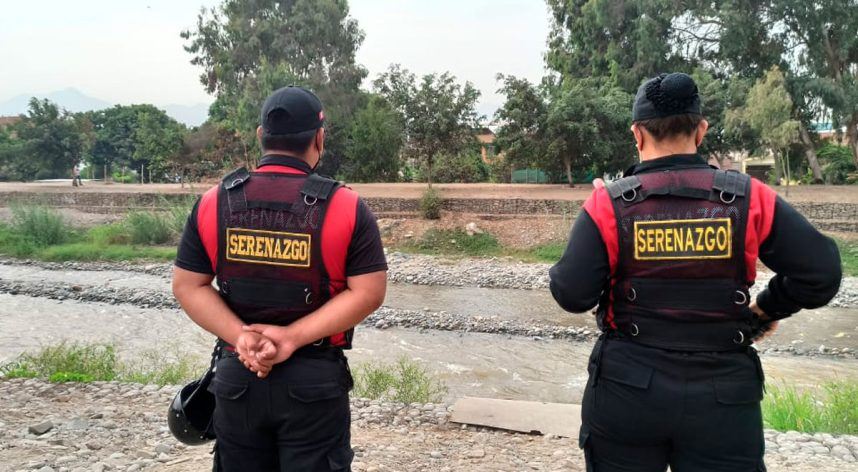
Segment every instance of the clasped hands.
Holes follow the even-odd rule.
[[[267,377],[274,365],[284,362],[300,347],[295,342],[291,331],[288,327],[262,324],[255,324],[247,326],[242,326],[242,332],[234,345],[240,361],[260,378]]]

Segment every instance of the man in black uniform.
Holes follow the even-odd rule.
[[[240,168],[202,196],[190,216],[178,252],[173,282],[174,294],[193,321],[219,338],[225,355],[218,361],[209,389],[216,397],[213,425],[216,437],[215,471],[308,471],[349,470],[353,455],[350,445],[350,417],[348,392],[353,384],[343,349],[350,349],[353,328],[382,303],[385,294],[387,266],[375,217],[355,192],[313,172],[323,153],[325,132],[322,104],[312,92],[298,87],[286,87],[275,92],[264,102],[258,135],[264,155],[254,173]],[[210,285],[217,276],[218,290]]]
[[[764,472],[764,440],[760,406],[764,380],[759,358],[751,343],[799,310],[826,305],[837,293],[842,273],[837,247],[767,186],[742,174],[714,169],[696,152],[709,127],[702,115],[697,87],[686,74],[669,74],[653,78],[642,85],[635,99],[632,130],[642,162],[627,170],[623,179],[596,188],[574,225],[568,246],[560,261],[550,270],[551,290],[556,301],[569,312],[584,312],[598,304],[597,320],[603,333],[595,346],[588,367],[590,378],[583,398],[580,440],[590,472],[665,471],[669,465],[674,472]],[[758,258],[777,274],[752,302],[749,289],[754,283]]]

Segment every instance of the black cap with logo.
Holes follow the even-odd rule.
[[[321,101],[314,93],[304,88],[296,86],[289,86],[274,91],[265,101],[262,107],[261,118],[261,124],[264,135],[277,136],[301,137],[315,132],[324,125],[324,113]]]

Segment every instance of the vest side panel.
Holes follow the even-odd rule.
[[[759,253],[759,247],[763,244],[770,234],[774,218],[777,193],[772,189],[760,181],[754,178],[752,180],[745,248],[745,257],[749,282],[754,282],[756,278],[756,272]]]
[[[197,220],[197,226],[199,235],[202,243],[211,262],[213,272],[217,274],[218,254],[218,186],[215,186],[203,194],[198,207]]]

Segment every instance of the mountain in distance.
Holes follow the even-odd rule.
[[[190,127],[200,126],[208,119],[209,105],[200,103],[193,105],[183,105],[173,104],[157,107],[163,110],[172,118]]]
[[[72,87],[46,94],[22,94],[5,101],[0,102],[0,116],[14,116],[27,113],[29,101],[34,96],[41,99],[46,98],[71,112],[95,111],[111,107],[112,103],[89,96]],[[174,119],[189,126],[198,126],[207,120],[209,106],[205,104],[185,105],[170,104],[165,106],[155,105],[163,110]]]
[[[76,89],[72,88],[68,88],[63,90],[52,92],[48,94],[23,94],[12,98],[4,102],[0,102],[0,115],[5,116],[10,116],[24,114],[27,112],[30,99],[34,97],[41,99],[46,98],[71,112],[80,112],[94,110],[99,110],[110,107],[110,103],[84,94]]]

